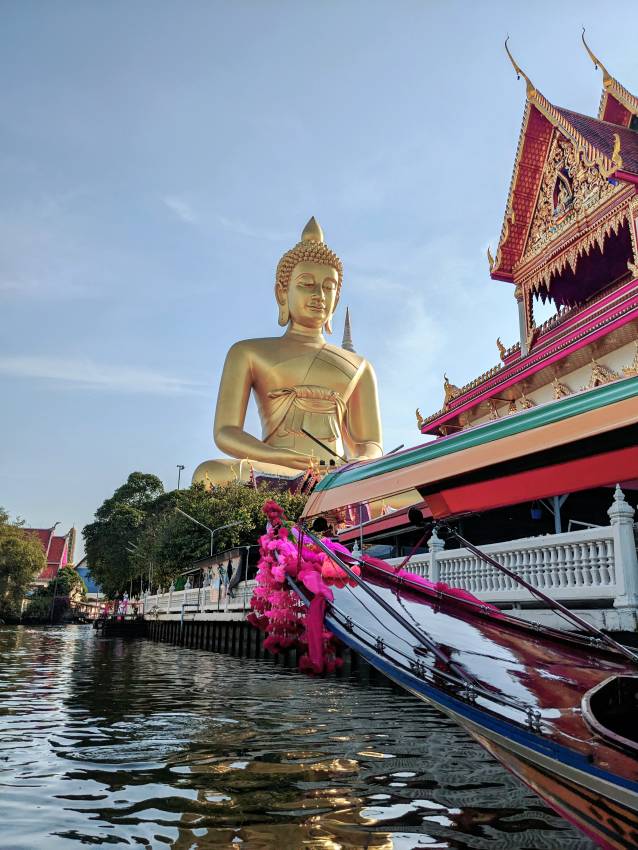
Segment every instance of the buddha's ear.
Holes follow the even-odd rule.
[[[340,292],[338,292],[335,301],[332,312],[328,317],[324,325],[325,332],[328,334],[333,334],[332,321],[333,317],[339,302],[339,298]]]
[[[285,287],[280,283],[278,281],[275,285],[274,290],[277,303],[280,307],[287,304],[287,291]]]
[[[288,304],[287,293],[286,288],[279,283],[276,283],[275,288],[275,295],[279,307],[278,324],[284,328],[289,322],[290,318]]]

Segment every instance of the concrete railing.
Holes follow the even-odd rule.
[[[590,604],[597,601],[612,603],[616,607],[638,607],[638,566],[633,526],[633,509],[625,502],[623,493],[617,488],[609,514],[612,525],[571,532],[523,539],[482,546],[482,551],[554,599],[573,604]],[[464,548],[444,551],[442,541],[433,535],[429,543],[430,553],[416,556],[404,568],[429,579],[467,590],[486,602],[499,603],[531,602],[531,593],[511,579]],[[401,564],[402,558],[388,560],[393,565]]]
[[[480,547],[484,552],[551,597],[581,611],[582,615],[601,628],[632,629],[638,627],[638,562],[633,521],[635,510],[627,503],[621,490],[617,486],[609,512],[610,526],[522,539]],[[517,607],[534,602],[532,595],[515,581],[463,548],[445,551],[443,542],[434,535],[429,542],[429,554],[415,556],[405,568],[429,579],[467,590],[485,602]],[[138,607],[147,617],[178,616],[182,619],[203,615],[210,619],[217,613],[238,614],[248,612],[255,581],[249,581],[236,586],[230,598],[223,585],[219,596],[215,586],[145,596]],[[542,620],[541,614],[531,612],[528,619],[540,619],[550,625],[565,625],[554,616]],[[387,562],[396,565],[404,559],[396,558]]]
[[[144,596],[141,601],[141,610],[146,616],[176,614],[187,616],[199,613],[237,613],[250,611],[250,601],[256,581],[242,582],[232,589],[230,597],[224,586],[218,594],[218,588],[213,586],[177,591],[170,589],[164,593]]]

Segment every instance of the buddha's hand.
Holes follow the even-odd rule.
[[[303,471],[307,470],[314,463],[316,463],[316,459],[306,454],[292,450],[282,450],[277,452],[277,460],[276,462],[291,468]]]

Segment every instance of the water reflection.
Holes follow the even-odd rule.
[[[406,694],[381,686],[366,689],[346,680],[312,680],[271,665],[142,641],[101,640],[87,627],[36,629],[0,627],[0,846],[17,850],[35,850],[89,844],[185,848],[383,848],[403,850],[419,847],[589,850],[593,846],[547,809],[451,723]]]

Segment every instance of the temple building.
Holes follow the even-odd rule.
[[[498,364],[462,387],[445,374],[441,408],[424,418],[417,408],[417,425],[421,434],[444,440],[493,420],[504,419],[534,407],[638,375],[638,99],[608,73],[585,44],[586,51],[603,73],[603,88],[597,117],[588,116],[551,104],[509,55],[517,74],[526,81],[526,95],[522,123],[499,242],[494,253],[488,251],[490,277],[502,287],[510,286],[517,312],[512,314],[516,342],[507,347],[497,338]],[[565,494],[460,519],[466,536],[481,545],[607,524],[611,493],[606,488]],[[409,522],[407,508],[340,532],[342,542],[365,541],[370,545],[390,546],[397,554],[408,553],[419,535]],[[539,301],[551,303],[556,313],[546,322],[536,323],[535,314]],[[622,485],[633,503],[638,481]],[[425,502],[418,506],[428,515]]]
[[[57,523],[50,528],[44,529],[23,528],[23,532],[37,535],[45,553],[47,563],[45,567],[32,583],[32,588],[46,586],[57,574],[61,567],[73,565],[76,531],[73,527],[64,535],[55,534]]]
[[[494,254],[488,250],[490,278],[512,287],[518,315],[517,341],[507,348],[498,338],[499,363],[461,388],[445,377],[442,408],[424,419],[417,410],[418,428],[423,435],[444,436],[603,384],[638,374],[638,99],[610,75],[585,44],[588,54],[603,73],[603,88],[597,117],[583,115],[550,103],[509,55],[517,74],[525,79],[527,92],[522,124],[499,243]],[[540,299],[555,306],[556,314],[540,325],[535,322],[535,307]]]

